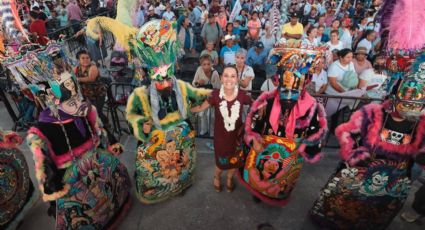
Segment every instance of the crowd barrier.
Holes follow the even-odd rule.
[[[103,112],[106,116],[109,122],[108,129],[113,133],[120,137],[124,134],[133,134],[125,118],[125,110],[128,97],[137,86],[131,83],[131,77],[126,81],[116,81],[110,79],[99,83],[104,85],[107,90]],[[353,112],[370,103],[382,103],[384,99],[377,99],[364,97],[337,96],[321,94],[313,94],[312,96],[320,103],[322,104],[327,112],[329,134],[322,145],[331,148],[339,148],[338,144],[332,136],[335,129],[338,125],[347,121]],[[21,119],[25,111],[21,111],[18,105],[16,88],[13,91],[13,85],[9,77],[4,73],[0,75],[1,85],[0,100],[4,102],[9,115],[14,123],[13,130],[18,130],[27,128],[29,124],[21,124]],[[213,135],[214,110],[208,110],[203,114],[194,114],[190,119],[198,138],[207,138],[212,139]],[[206,119],[209,126],[207,135],[200,135],[200,124],[202,119]],[[263,92],[254,90],[249,92],[254,99],[258,97]],[[329,113],[330,109],[334,113]]]

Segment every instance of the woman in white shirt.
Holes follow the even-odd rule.
[[[338,60],[331,64],[328,70],[328,82],[329,84],[326,90],[326,94],[333,95],[338,95],[342,93],[352,89],[356,87],[358,83],[358,78],[354,66],[352,62],[353,56],[351,49],[343,49],[338,52]]]
[[[193,80],[192,85],[196,87],[215,89],[219,89],[221,85],[219,75],[217,71],[212,67],[212,60],[210,55],[205,54],[200,57],[200,66],[198,67]],[[209,130],[213,130],[210,125],[210,121],[213,121],[213,115],[210,109],[207,109],[197,114],[200,121],[200,135],[203,136],[207,134]],[[211,132],[209,136],[213,135]]]
[[[339,34],[338,30],[332,30],[330,33],[330,41],[326,43],[329,47],[329,50],[332,51],[336,49],[337,50],[342,50],[344,45],[339,39]]]
[[[302,45],[305,46],[311,47],[312,46],[318,46],[318,42],[316,38],[318,29],[314,27],[310,27],[307,32],[307,37],[302,40]]]

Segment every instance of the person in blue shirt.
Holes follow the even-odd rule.
[[[253,67],[255,69],[261,68],[264,70],[266,65],[266,61],[268,54],[268,50],[265,49],[263,44],[260,40],[259,42],[257,42],[255,46],[251,47],[248,52],[246,60],[246,64]]]
[[[224,39],[226,45],[222,47],[221,51],[220,52],[220,62],[223,66],[228,65],[234,65],[236,62],[236,53],[240,48],[240,46],[236,44],[235,46],[234,41],[234,36],[232,35],[226,35]]]

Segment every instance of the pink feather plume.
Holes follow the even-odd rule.
[[[388,48],[397,49],[416,49],[424,47],[425,43],[425,29],[423,29],[423,24],[425,21],[425,7],[424,0],[398,0],[394,8],[393,14],[390,19],[389,32]]]

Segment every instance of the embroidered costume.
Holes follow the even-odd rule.
[[[140,141],[136,158],[136,195],[142,203],[152,203],[159,202],[180,193],[192,184],[196,158],[195,145],[195,133],[189,121],[191,107],[201,103],[211,91],[195,88],[183,81],[176,79],[174,75],[174,65],[178,51],[178,44],[176,39],[175,24],[164,20],[153,20],[143,25],[137,36],[136,42],[131,42],[132,53],[150,67],[149,74],[152,83],[147,87],[137,87],[129,97],[127,107],[127,119],[133,129],[134,136]]]
[[[278,65],[280,73],[280,86],[272,92],[264,92],[254,103],[248,115],[245,126],[245,141],[249,148],[245,149],[246,155],[245,166],[240,171],[241,182],[252,192],[254,196],[269,204],[282,206],[286,204],[298,178],[304,161],[315,162],[320,159],[321,139],[325,136],[327,124],[323,107],[305,91],[305,86],[311,75],[309,70],[317,61],[321,53],[318,51],[298,49],[290,49],[280,48],[277,52],[275,47],[275,53],[280,59]],[[253,147],[253,140],[262,144],[264,150],[257,153]]]
[[[16,147],[22,143],[22,139],[18,134],[0,129],[0,214],[0,229],[15,229],[28,211],[35,203],[39,197],[38,191],[34,190],[34,187],[29,175],[28,165],[27,164],[24,155]]]
[[[100,229],[112,227],[128,207],[130,181],[126,167],[115,157],[123,151],[118,144],[110,145],[107,136],[102,128],[95,108],[83,101],[75,76],[63,66],[70,63],[64,53],[61,46],[53,44],[41,51],[36,52],[28,52],[23,58],[8,64],[8,68],[21,88],[29,88],[35,97],[43,108],[37,124],[28,131],[27,141],[34,156],[36,178],[44,201],[49,201],[52,205],[48,212],[56,217],[56,229],[72,229],[89,228]]]
[[[409,193],[411,182],[411,170],[415,158],[425,154],[425,115],[419,113],[424,108],[425,96],[424,98],[425,72],[406,77],[401,83],[397,93],[395,102],[387,102],[382,105],[378,104],[369,104],[353,114],[348,122],[337,127],[335,133],[341,145],[340,155],[343,161],[337,169],[321,192],[311,211],[311,217],[321,225],[333,229],[385,229],[401,209]],[[389,106],[394,106],[396,111],[389,111]]]
[[[223,88],[219,90],[214,90],[208,100],[209,103],[214,109],[215,118],[214,129],[215,134],[214,139],[214,149],[216,166],[220,169],[225,170],[235,168],[243,167],[243,153],[238,150],[241,142],[243,130],[242,115],[242,109],[244,105],[251,105],[252,99],[246,93],[245,91],[236,89],[235,92],[236,98],[232,101],[226,101],[224,98]]]

